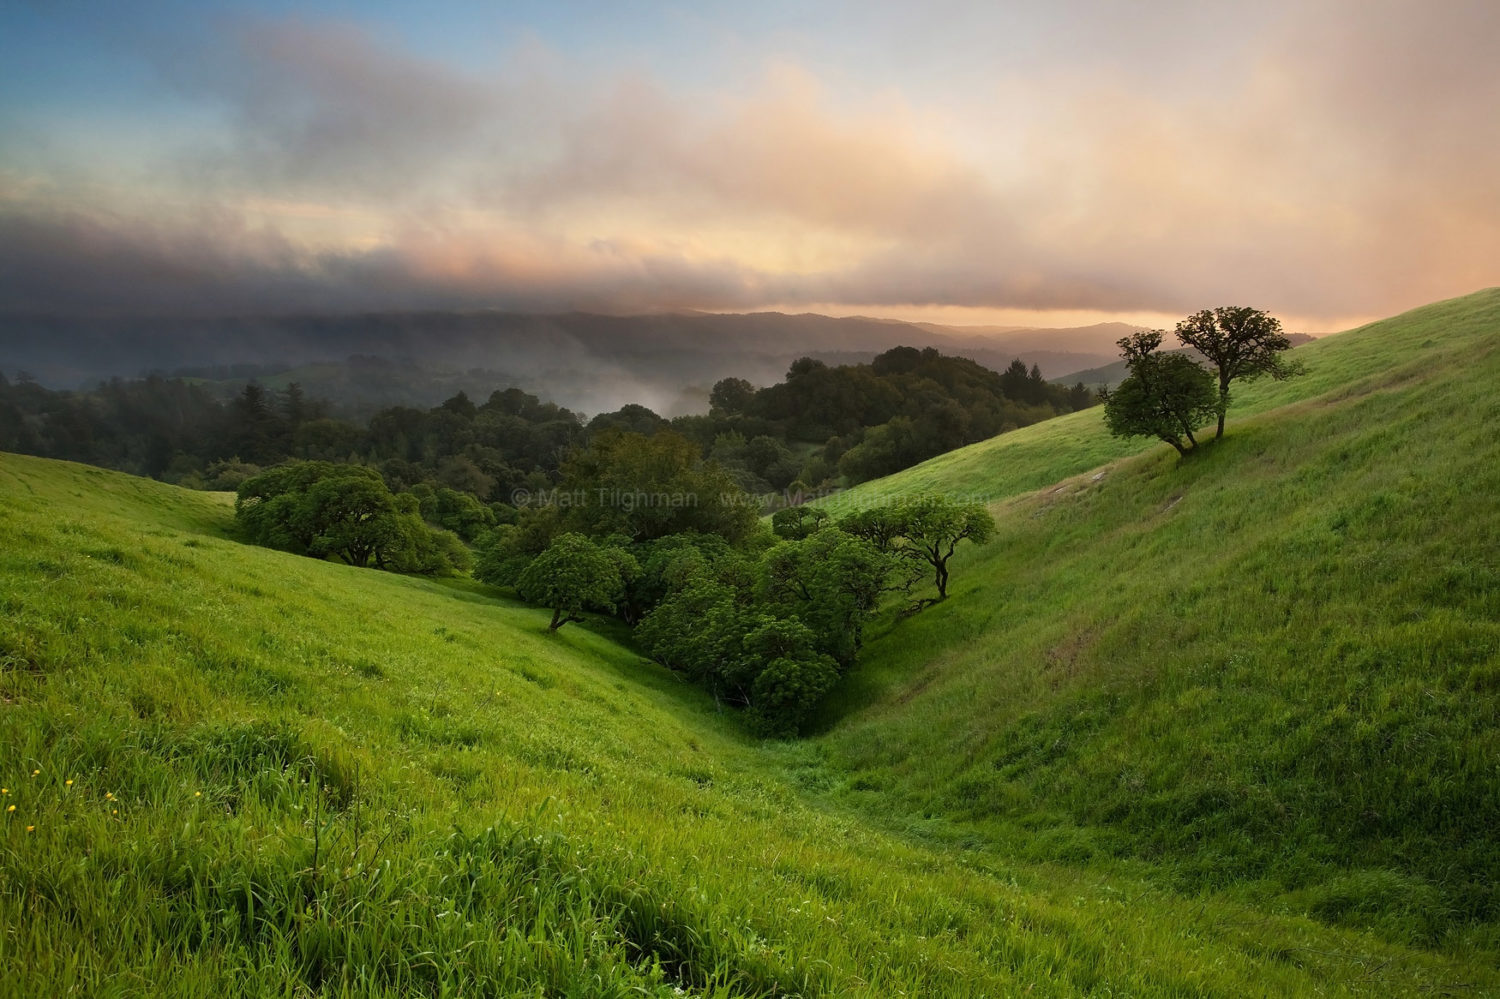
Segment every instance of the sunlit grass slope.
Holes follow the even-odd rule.
[[[0,920],[0,995],[867,996],[1428,994],[1451,983],[1491,989],[1500,978],[1472,963],[1218,896],[1191,899],[1156,890],[1138,873],[1025,863],[999,851],[915,843],[829,803],[816,748],[751,744],[702,697],[610,640],[574,626],[548,638],[545,613],[496,600],[472,589],[327,564],[233,543],[227,499],[64,463],[0,455],[0,787]],[[875,768],[868,735],[844,743]],[[931,723],[937,700],[913,706]]]
[[[848,801],[1015,856],[1102,868],[1143,861],[1166,889],[1230,891],[1276,910],[1306,912],[1333,923],[1371,926],[1390,939],[1495,953],[1500,909],[1500,467],[1500,290],[1431,306],[1299,349],[1309,371],[1302,380],[1247,390],[1225,440],[1182,462],[1166,445],[997,504],[998,538],[954,567],[953,598],[875,637],[837,707],[845,716],[821,741]],[[1054,428],[1045,424],[906,472],[892,487],[1013,495],[1033,484]]]
[[[1145,439],[1122,440],[1110,437],[1103,425],[1102,410],[1095,408],[1039,423],[962,448],[886,477],[869,481],[819,503],[833,513],[913,492],[934,491],[992,501],[1047,486],[1120,457],[1165,447]],[[1500,287],[1423,307],[1395,318],[1305,344],[1287,355],[1305,364],[1306,374],[1284,382],[1262,380],[1234,387],[1230,423],[1292,402],[1338,391],[1357,392],[1365,379],[1381,376],[1418,355],[1430,361],[1456,363],[1494,338],[1500,306]]]

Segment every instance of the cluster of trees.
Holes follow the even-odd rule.
[[[477,575],[483,580],[510,585],[530,562],[545,551],[558,536],[569,533],[626,544],[647,542],[672,535],[697,534],[717,537],[731,545],[743,545],[759,528],[759,506],[718,463],[703,459],[695,444],[673,431],[665,430],[649,435],[633,431],[608,430],[564,459],[555,485],[514,497],[521,505],[481,543]]]
[[[1104,394],[1106,425],[1116,437],[1151,436],[1170,444],[1183,456],[1198,446],[1197,430],[1216,420],[1215,439],[1223,437],[1232,383],[1268,376],[1280,381],[1299,372],[1299,367],[1282,356],[1291,345],[1278,320],[1261,311],[1246,307],[1221,307],[1193,314],[1175,325],[1176,338],[1188,351],[1162,351],[1163,330],[1143,330],[1117,342],[1130,374],[1117,388]]]
[[[410,573],[437,574],[468,571],[472,565],[470,553],[457,534],[429,524],[423,517],[420,497],[411,493],[392,494],[377,471],[366,466],[305,461],[288,463],[249,478],[237,489],[236,518],[247,537],[255,543],[317,558],[336,557],[350,565]]]
[[[761,453],[745,455],[746,487],[756,491],[796,484],[813,490],[836,479],[852,484],[895,472],[941,453],[1016,428],[1095,404],[1094,394],[1081,384],[1066,388],[1044,381],[1039,368],[1015,360],[1004,373],[996,373],[969,359],[943,355],[934,348],[895,347],[866,364],[831,366],[810,357],[795,361],[782,383],[758,389],[741,379],[723,379],[712,388],[710,415],[692,419],[682,430],[705,441],[711,433],[716,447],[739,439],[748,448],[761,441]],[[806,456],[799,462],[788,459],[799,447]],[[790,450],[776,451],[770,443],[780,441]]]
[[[888,593],[910,594],[920,579],[931,576],[936,595],[914,599],[913,610],[947,596],[950,560],[961,542],[988,542],[995,525],[984,507],[929,497],[855,513],[833,524],[821,510],[803,506],[777,511],[769,531],[758,520],[755,507],[720,467],[704,461],[690,442],[668,430],[654,435],[615,431],[600,437],[565,465],[562,485],[548,504],[522,509],[513,524],[500,525],[482,541],[475,576],[491,584],[514,587],[523,598],[550,609],[553,631],[591,612],[613,614],[634,627],[643,649],[653,658],[703,686],[724,703],[743,708],[758,733],[782,736],[796,734],[841,675],[855,665],[868,623]]]

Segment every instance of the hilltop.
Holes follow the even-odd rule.
[[[1347,397],[1386,377],[1421,378],[1428,369],[1433,376],[1462,374],[1491,355],[1499,328],[1500,288],[1434,304],[1340,334],[1325,336],[1297,348],[1294,356],[1308,367],[1303,376],[1284,382],[1258,382],[1236,387],[1230,418],[1241,420],[1272,409],[1324,396]],[[1114,460],[1157,448],[1152,440],[1110,438],[1097,412],[1080,412],[961,448],[900,472],[863,483],[821,502],[832,512],[893,496],[928,491],[979,496],[995,501],[1051,485]]]

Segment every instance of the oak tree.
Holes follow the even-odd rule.
[[[1103,393],[1106,425],[1113,435],[1121,437],[1141,436],[1154,437],[1171,445],[1182,455],[1198,445],[1194,430],[1213,417],[1216,407],[1212,375],[1185,354],[1160,352],[1162,330],[1143,330],[1117,341],[1130,373],[1115,389]]]
[[[1265,374],[1280,381],[1298,372],[1298,367],[1281,356],[1291,345],[1278,320],[1262,311],[1247,307],[1219,307],[1194,314],[1176,324],[1175,332],[1179,341],[1203,355],[1216,370],[1218,385],[1216,439],[1223,437],[1230,396],[1229,387],[1234,379],[1250,380]]]

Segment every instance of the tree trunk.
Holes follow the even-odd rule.
[[[549,628],[550,631],[555,631],[561,627],[564,622],[563,616],[563,612],[561,608],[555,608]]]
[[[1215,440],[1222,438],[1224,432],[1228,401],[1228,380],[1221,377],[1219,397],[1217,427]]]
[[[945,559],[935,565],[936,571],[935,581],[939,596],[939,600],[946,599],[946,587],[948,580],[948,572]]]

